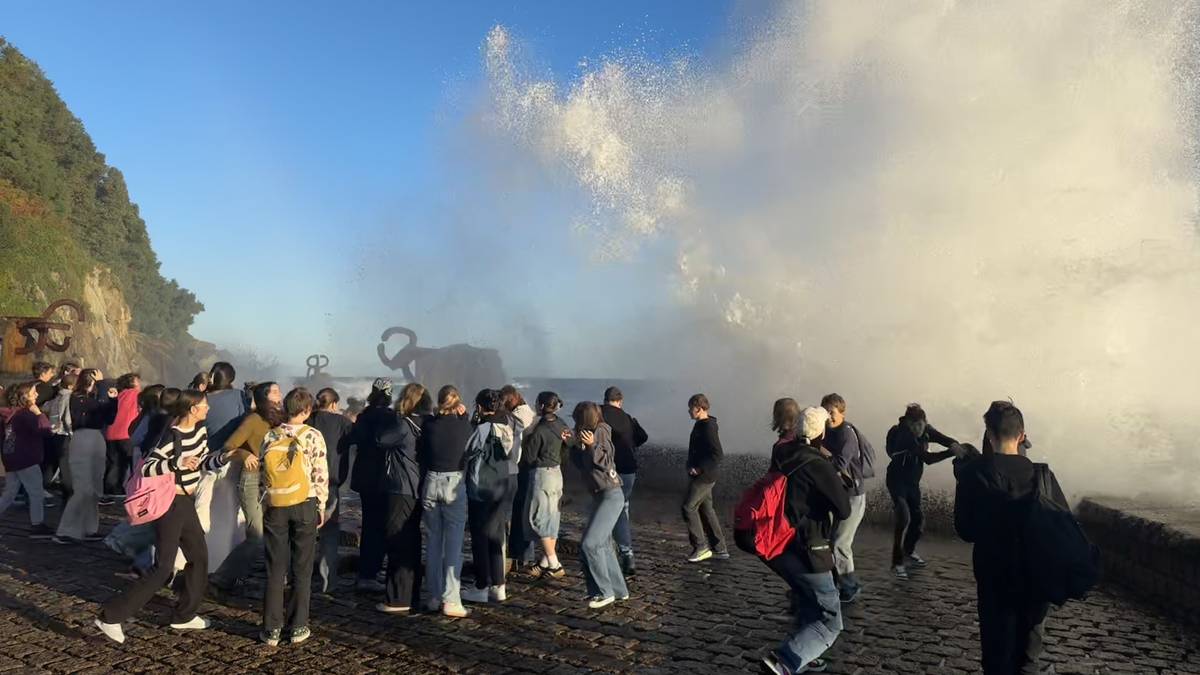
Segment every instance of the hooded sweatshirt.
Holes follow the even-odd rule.
[[[509,474],[514,475],[519,472],[523,445],[523,439],[534,423],[536,415],[531,407],[527,404],[521,404],[511,411],[511,419],[513,423],[514,437],[515,444],[510,458]]]
[[[947,447],[956,444],[956,440],[941,433],[932,426],[927,424],[924,432],[919,438],[915,435],[904,417],[900,417],[897,425],[889,430],[886,439],[886,452],[891,459],[887,469],[886,483],[896,485],[917,485],[923,476],[924,465],[937,463],[953,456],[952,451],[929,452],[929,446],[931,442]]]
[[[615,467],[615,449],[612,442],[611,429],[606,423],[601,423],[594,432],[594,442],[590,447],[580,444],[573,446],[571,451],[576,464],[582,472],[585,484],[591,493],[597,493],[623,486]]]
[[[553,413],[541,417],[528,431],[523,441],[523,451],[521,459],[522,469],[549,468],[561,466],[567,446],[562,439],[562,432],[568,429],[567,425],[559,418]]]
[[[0,421],[4,427],[0,435],[0,454],[5,470],[11,472],[19,471],[42,463],[44,455],[44,443],[50,432],[50,423],[44,414],[34,414],[29,408],[0,408]]]
[[[421,496],[419,490],[421,474],[418,458],[418,444],[424,419],[419,415],[402,416],[394,412],[390,419],[382,419],[376,442],[379,452],[384,456],[385,490],[388,494],[407,496],[416,498]]]
[[[772,469],[788,476],[784,508],[785,516],[797,531],[792,547],[809,573],[829,572],[833,567],[833,562],[830,538],[834,521],[847,519],[850,514],[849,495],[832,463],[825,459],[817,448],[805,443],[803,439],[784,440],[777,443],[773,449]]]
[[[638,466],[634,450],[648,441],[648,435],[635,418],[627,414],[622,408],[605,403],[601,408],[604,421],[612,428],[612,438],[616,453],[616,469],[619,474],[636,474]]]

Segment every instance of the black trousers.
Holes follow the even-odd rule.
[[[45,439],[44,449],[43,472],[44,486],[48,489],[52,487],[55,473],[59,471],[61,465],[66,459],[66,453],[69,437],[64,435],[52,434]],[[65,498],[69,498],[69,491],[60,475],[60,484]]]
[[[481,589],[505,583],[504,555],[506,503],[511,508],[516,481],[508,481],[495,501],[468,501],[468,517],[472,543],[473,563],[476,587]]]
[[[421,580],[421,505],[415,497],[404,495],[388,495],[388,515],[385,532],[387,557],[387,574],[386,595],[387,603],[394,607],[419,607]]]
[[[381,569],[386,549],[386,528],[388,516],[388,497],[386,493],[359,494],[362,510],[362,532],[360,540],[358,571],[358,579],[375,579]]]
[[[293,580],[290,596],[287,603],[286,626],[292,630],[307,627],[312,586],[311,579],[315,555],[319,516],[317,500],[311,499],[300,504],[284,507],[265,506],[263,516],[265,553],[267,569],[267,584],[264,596],[263,625],[266,630],[282,629],[285,625],[284,606],[284,584],[290,574]]]
[[[919,484],[895,484],[888,482],[887,487],[892,498],[894,511],[894,531],[892,561],[893,566],[904,564],[906,556],[913,554],[923,531],[923,514],[921,504],[921,492]]]
[[[533,494],[532,484],[535,469],[522,469],[517,476],[515,494],[511,504],[511,514],[508,519],[509,523],[508,557],[518,564],[532,564],[536,559],[535,543],[538,539],[531,526],[530,516]]]
[[[726,553],[726,545],[721,525],[713,505],[713,490],[716,482],[701,481],[694,477],[690,481],[682,508],[682,515],[687,527],[689,539],[693,549],[698,551],[708,548],[717,553]]]
[[[207,548],[193,497],[180,495],[175,497],[169,510],[155,522],[156,538],[156,561],[151,569],[122,593],[102,605],[101,618],[106,623],[122,623],[140,611],[168,581],[173,573],[177,553],[181,548],[187,561],[183,573],[183,587],[178,596],[171,623],[184,623],[194,618],[206,591],[207,579]]]
[[[1038,661],[1043,647],[1044,623],[1049,608],[1048,604],[1028,601],[1009,591],[1006,587],[980,582],[977,587],[978,611],[981,639],[983,672],[987,675],[1033,675],[1038,673]]]
[[[125,480],[129,472],[132,459],[132,441],[128,439],[113,441],[107,441],[106,456],[106,463],[104,479],[104,494],[123,494]]]

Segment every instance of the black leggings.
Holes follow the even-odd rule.
[[[505,584],[505,569],[506,513],[505,504],[511,509],[516,483],[516,476],[512,476],[505,484],[502,492],[495,501],[468,501],[468,511],[469,527],[471,533],[473,562],[476,588],[481,589]]]
[[[904,565],[906,556],[913,554],[923,531],[923,514],[921,504],[921,492],[919,484],[887,484],[892,498],[894,510],[894,532],[892,562],[893,566]]]

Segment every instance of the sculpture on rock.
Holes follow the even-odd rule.
[[[457,387],[466,401],[471,401],[479,390],[486,388],[500,388],[507,380],[498,350],[481,348],[465,344],[457,344],[439,348],[418,347],[416,332],[404,327],[391,327],[383,332],[377,352],[382,363],[391,369],[401,371],[406,381],[423,383],[435,395],[438,388],[449,383]],[[408,343],[393,355],[388,355],[388,341],[399,334],[408,337]]]
[[[325,375],[324,370],[330,363],[329,356],[322,354],[313,354],[308,356],[306,362],[307,368],[306,379],[310,380]]]
[[[0,322],[4,323],[2,353],[0,360],[0,370],[7,372],[27,372],[34,357],[39,357],[48,351],[62,353],[70,349],[72,338],[68,333],[59,342],[53,338],[52,330],[69,333],[73,323],[53,320],[53,316],[61,307],[75,311],[75,322],[85,322],[87,319],[85,310],[79,302],[69,299],[60,299],[51,303],[39,317],[1,317]]]

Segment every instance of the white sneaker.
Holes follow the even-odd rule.
[[[178,630],[203,630],[209,628],[211,625],[210,621],[198,615],[186,622],[182,623],[174,623],[170,624],[170,628]]]
[[[909,563],[916,567],[925,567],[928,563],[926,561],[914,552],[914,553],[908,555],[907,558]]]
[[[489,589],[480,589],[473,587],[469,587],[461,590],[461,599],[467,602],[478,603],[487,603],[489,599]]]
[[[895,565],[892,570],[894,574],[897,578],[904,579],[908,579],[909,577],[906,569],[904,565]]]
[[[506,585],[490,586],[488,596],[490,601],[497,602],[502,602],[506,601]]]
[[[456,618],[464,618],[470,614],[463,605],[459,604],[457,605],[445,604],[441,606],[441,613],[447,617]]]
[[[109,639],[119,644],[124,644],[125,638],[121,624],[112,624],[104,623],[101,619],[96,619],[93,624]]]
[[[610,596],[608,597],[600,598],[598,597],[590,599],[588,603],[589,608],[594,609],[599,609],[615,603],[615,597]]]

